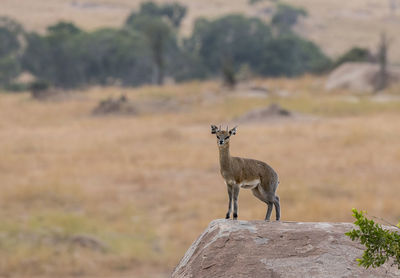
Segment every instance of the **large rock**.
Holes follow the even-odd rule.
[[[331,72],[325,85],[326,90],[341,89],[348,89],[361,92],[373,92],[377,87],[379,79],[378,77],[379,71],[379,65],[377,64],[354,62],[349,62],[341,65],[337,68]],[[389,85],[400,81],[400,67],[392,66],[388,66],[387,70],[389,77],[388,79]]]
[[[364,248],[356,242],[352,242],[344,233],[354,228],[353,224],[347,223],[313,223],[291,222],[242,221],[226,220],[216,220],[211,222],[207,229],[190,247],[173,272],[172,277],[176,278],[187,277],[249,277],[254,278],[261,277],[265,278],[272,277],[327,277],[331,278],[338,277],[400,277],[400,270],[387,264],[377,269],[365,269],[357,265],[355,259],[361,256]]]

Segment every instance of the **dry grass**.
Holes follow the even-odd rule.
[[[400,42],[397,38],[400,25],[400,6],[392,13],[389,7],[389,1],[373,0],[366,1],[362,0],[345,1],[293,0],[288,0],[284,2],[306,8],[309,13],[309,17],[299,24],[297,28],[298,32],[311,39],[323,48],[329,55],[337,56],[355,45],[367,47],[375,51],[379,38],[379,34],[383,31],[387,32],[388,36],[392,41],[390,47],[390,56],[393,62],[400,63]],[[141,1],[137,0],[32,0],[2,0],[0,14],[13,17],[20,21],[28,30],[45,31],[46,27],[61,20],[70,20],[83,28],[91,30],[105,26],[118,27],[122,25],[127,16],[133,9],[137,9]],[[232,0],[228,2],[223,0],[198,1],[192,0],[181,1],[189,8],[188,14],[184,21],[182,30],[184,34],[189,34],[195,19],[201,16],[205,16],[211,18],[230,13],[241,13],[258,16],[269,20],[269,15],[262,12],[271,5],[271,1],[264,1],[259,4],[252,6],[248,4],[248,0]],[[161,0],[156,2],[169,2],[169,0]]]
[[[166,277],[190,244],[211,220],[225,216],[227,202],[226,189],[220,176],[215,138],[210,135],[209,124],[230,122],[234,117],[254,108],[277,101],[284,107],[319,117],[315,121],[275,123],[240,126],[231,146],[233,154],[267,161],[279,172],[281,181],[278,193],[281,199],[283,220],[306,221],[351,221],[351,208],[355,207],[397,223],[400,217],[400,140],[400,102],[373,102],[370,97],[340,91],[333,95],[322,91],[323,79],[307,76],[298,80],[259,80],[254,82],[270,87],[273,92],[285,90],[291,93],[285,97],[273,96],[267,99],[241,98],[230,97],[213,82],[130,89],[112,88],[93,88],[63,101],[39,102],[32,100],[28,94],[0,94],[0,176],[2,193],[0,199],[0,276],[14,277],[49,276],[93,276]],[[179,112],[131,117],[91,117],[90,112],[100,99],[125,92],[132,101],[165,98],[175,98],[186,108]],[[239,218],[244,219],[263,219],[266,208],[246,190],[242,190],[239,199]],[[106,246],[105,251],[72,244],[71,237],[82,234],[96,238]],[[397,94],[393,88],[390,94]]]

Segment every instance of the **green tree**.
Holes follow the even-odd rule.
[[[292,31],[292,27],[297,23],[300,17],[304,17],[307,16],[307,12],[305,9],[291,6],[286,4],[280,3],[278,3],[276,12],[274,14],[271,20],[272,27],[276,28],[276,29],[279,35],[286,34],[284,33],[289,33]]]
[[[368,49],[364,48],[356,47],[354,47],[339,57],[334,63],[333,68],[335,68],[344,63],[349,62],[366,62],[371,60],[372,59],[372,55]]]
[[[62,21],[58,23],[47,28],[48,32],[49,35],[53,35],[57,37],[62,37],[79,34],[82,33],[82,30],[80,29],[72,23],[70,22],[68,22]]]
[[[0,86],[6,86],[10,84],[14,78],[18,76],[21,70],[20,62],[20,58],[22,50],[22,42],[24,38],[24,33],[23,29],[21,25],[15,21],[9,18],[5,17],[0,17]]]
[[[62,22],[55,25],[48,27],[48,31],[45,36],[41,36],[35,33],[31,33],[27,35],[27,39],[28,45],[24,54],[23,61],[23,67],[40,79],[48,81],[54,85],[66,88],[70,88],[75,87],[85,82],[84,73],[84,68],[82,65],[78,50],[80,49],[79,42],[81,37],[85,36],[85,33],[71,23],[66,22]]]
[[[176,2],[172,3],[168,3],[163,5],[159,5],[153,2],[145,2],[141,4],[141,5],[138,13],[134,12],[128,17],[127,22],[131,22],[135,20],[135,17],[142,15],[146,15],[148,16],[165,18],[173,27],[177,28],[179,27],[187,12],[187,8],[184,6]]]
[[[138,85],[151,82],[151,71],[152,65],[151,54],[142,34],[126,29],[100,29],[91,33],[84,32],[73,25],[68,23],[59,23],[50,27],[48,32],[44,37],[34,33],[28,34],[28,45],[23,59],[25,68],[31,72],[38,78],[49,82],[56,86],[64,88],[72,88],[88,84],[112,84],[116,82],[126,85]]]
[[[180,70],[176,70],[176,66],[182,63],[182,55],[179,55],[180,51],[177,40],[177,30],[186,14],[187,8],[177,3],[159,5],[153,2],[146,2],[141,4],[139,11],[131,13],[126,22],[126,28],[138,32],[142,34],[152,54],[153,67],[152,82],[160,85],[163,84],[166,70],[171,73],[177,72],[181,76],[185,76],[184,71]]]
[[[171,45],[176,44],[176,40],[173,31],[169,25],[165,23],[162,19],[158,17],[154,17],[146,15],[140,15],[135,17],[132,21],[126,23],[131,30],[137,31],[143,34],[152,53],[152,58],[154,66],[153,74],[154,78],[154,83],[161,85],[163,84],[166,64],[166,58],[165,58],[167,50]]]
[[[11,30],[5,26],[0,26],[0,57],[4,57],[14,53],[18,51],[20,48],[20,43],[18,39],[18,35]]]
[[[153,66],[153,82],[160,85],[163,84],[166,69],[170,68],[168,63],[178,64],[170,57],[176,57],[179,50],[177,39],[177,30],[186,13],[186,7],[176,3],[162,5],[158,5],[153,2],[146,2],[141,4],[139,12],[132,12],[126,21],[126,28],[141,33],[144,37],[152,54]]]
[[[152,62],[151,51],[149,51],[142,34],[126,29],[101,29],[86,35],[81,39],[79,55],[84,66],[84,70],[86,82],[90,84],[100,84],[105,85],[111,82],[120,81],[124,86],[139,85],[151,82]]]
[[[235,72],[244,64],[249,64],[253,66],[259,63],[259,58],[263,51],[267,43],[272,37],[270,29],[265,23],[256,18],[248,18],[241,15],[230,15],[211,21],[204,19],[199,19],[195,22],[193,34],[185,43],[185,47],[187,51],[198,57],[211,74],[227,72]],[[227,66],[233,68],[227,70]]]
[[[318,46],[311,42],[294,35],[290,34],[268,41],[262,54],[259,58],[260,65],[256,70],[263,75],[270,76],[283,76],[281,75],[292,77],[308,72],[318,73],[322,72],[330,67],[330,61],[323,53]]]
[[[358,259],[359,265],[369,268],[371,266],[375,268],[380,266],[386,262],[392,259],[392,264],[397,266],[400,270],[400,234],[394,231],[384,229],[378,224],[373,221],[366,218],[363,212],[353,209],[353,215],[356,220],[354,224],[359,227],[359,230],[354,229],[346,233],[353,241],[359,240],[361,244],[365,245],[366,249],[363,254],[362,258]],[[400,221],[397,227],[400,229]]]
[[[187,9],[186,7],[181,5],[178,3],[174,3],[170,4],[166,4],[163,9],[164,9],[164,13],[169,19],[174,27],[178,27],[180,26],[182,21],[186,15],[187,11]]]
[[[177,82],[193,79],[199,79],[203,80],[209,77],[209,69],[205,65],[201,57],[195,53],[191,52],[189,48],[184,46],[178,51],[177,51],[175,55],[170,55],[170,59],[172,60],[169,64],[169,71]]]
[[[248,0],[248,3],[251,5],[253,5],[260,2],[263,2],[265,0]]]
[[[379,43],[377,56],[379,65],[379,71],[377,77],[377,83],[375,87],[375,92],[377,92],[383,90],[388,86],[389,76],[387,68],[387,60],[389,44],[388,40],[385,33],[382,33],[381,36],[380,43]]]
[[[235,70],[231,60],[226,60],[222,66],[222,73],[224,82],[228,87],[233,88],[236,86],[237,80]]]
[[[214,20],[199,19],[195,22],[193,34],[184,44],[184,49],[193,56],[195,61],[200,61],[204,68],[208,69],[208,75],[214,75],[217,73],[221,73],[225,81],[230,84],[229,78],[232,81],[236,80],[235,75],[242,66],[246,65],[250,67],[254,73],[266,76],[296,76],[308,72],[314,72],[319,73],[329,69],[331,63],[318,46],[311,42],[292,33],[288,33],[275,37],[272,36],[271,29],[267,24],[256,18],[250,18],[239,15],[230,15]]]
[[[19,61],[14,57],[11,56],[8,56],[0,58],[0,86],[4,86],[6,87],[10,84],[12,80],[20,74],[21,69]]]

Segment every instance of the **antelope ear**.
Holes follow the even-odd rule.
[[[217,130],[218,132],[218,127],[214,125],[211,125],[211,134],[216,134]]]
[[[235,128],[232,128],[229,132],[230,135],[235,135],[237,132],[237,127],[233,127]]]

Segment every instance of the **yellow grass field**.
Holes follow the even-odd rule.
[[[386,32],[391,41],[389,55],[393,63],[400,63],[400,42],[398,35],[400,28],[400,2],[396,0],[389,1],[375,0],[357,0],[349,1],[343,0],[331,1],[309,0],[286,0],[285,3],[304,7],[310,15],[298,24],[297,32],[311,39],[321,46],[327,54],[336,57],[356,45],[369,48],[373,51],[376,51],[380,33]],[[138,7],[142,1],[137,0],[13,0],[1,0],[0,7],[0,15],[10,16],[18,20],[29,30],[44,32],[48,26],[62,20],[72,21],[82,28],[90,30],[102,27],[120,27],[130,12]],[[190,34],[194,20],[200,16],[204,17],[213,18],[230,13],[241,13],[251,16],[258,16],[268,21],[270,16],[271,1],[265,0],[255,5],[249,5],[248,0],[210,0],[206,1],[194,0],[180,1],[188,7],[188,14],[183,23],[182,31],[185,35]],[[397,3],[397,8],[391,10],[391,2]],[[159,0],[157,3],[174,2],[170,0]]]
[[[191,243],[201,233],[211,220],[224,217],[227,209],[227,197],[226,188],[219,173],[218,152],[215,137],[210,134],[210,124],[235,123],[235,118],[254,108],[278,102],[285,108],[313,116],[310,120],[269,121],[256,124],[240,124],[237,135],[231,140],[231,154],[266,161],[278,171],[281,181],[278,191],[281,200],[282,220],[301,221],[352,221],[351,212],[352,207],[367,210],[370,215],[380,216],[394,223],[400,220],[400,114],[399,87],[384,92],[393,101],[377,101],[376,96],[339,91],[331,93],[322,90],[324,78],[305,77],[296,80],[282,79],[253,81],[260,86],[267,86],[273,94],[267,98],[247,98],[231,96],[216,82],[197,82],[161,87],[144,87],[133,89],[96,87],[72,93],[64,100],[34,101],[28,93],[16,94],[0,93],[0,277],[167,277]],[[92,116],[91,112],[100,100],[123,93],[138,105],[144,100],[173,99],[179,102],[182,109],[168,113],[151,113],[134,116]],[[242,189],[239,198],[239,219],[264,219],[266,207],[248,191]],[[280,91],[290,92],[282,97]]]

